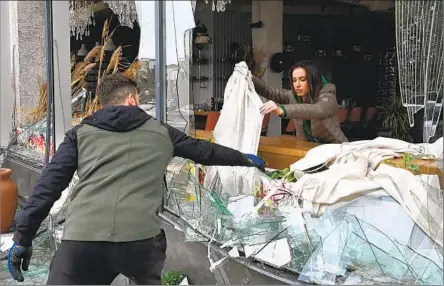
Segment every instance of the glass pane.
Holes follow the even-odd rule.
[[[140,29],[140,41],[138,57],[141,63],[141,67],[137,77],[138,77],[138,84],[140,85],[141,93],[141,107],[149,114],[155,118],[155,83],[154,85],[155,77],[155,32],[155,1],[135,1],[139,19]]]
[[[116,1],[106,3],[97,1],[93,5],[91,1],[76,1],[70,3],[70,31],[66,30],[67,36],[71,31],[70,51],[60,51],[71,54],[71,89],[73,125],[77,124],[84,118],[101,107],[96,100],[95,92],[97,84],[105,74],[122,72],[138,81],[142,90],[150,90],[142,94],[141,104],[151,103],[154,99],[154,4],[149,1],[139,1],[149,5],[142,11],[135,8],[137,3],[128,6],[116,5]],[[31,131],[23,132],[13,150],[18,150],[28,156],[35,154],[40,155],[39,162],[43,161],[43,154],[30,150],[29,143],[44,141],[44,137],[38,141],[31,136],[35,133],[44,135],[46,130],[44,112],[29,113],[35,109],[34,105],[42,108],[46,106],[43,93],[38,94],[40,86],[45,87],[43,79],[42,84],[29,84],[32,75],[45,77],[45,24],[43,20],[43,1],[9,1],[17,3],[18,9],[13,16],[18,17],[19,30],[18,43],[20,49],[20,74],[14,81],[21,83],[20,95],[24,89],[29,96],[22,95],[17,102],[22,104],[17,107],[16,123],[21,129],[32,125]],[[48,275],[49,263],[63,231],[63,225],[58,225],[65,217],[70,191],[79,178],[75,175],[70,185],[51,211],[51,216],[45,219],[33,243],[34,253],[30,269],[25,275],[26,281],[35,285],[45,284]],[[148,20],[143,27],[144,40],[151,45],[142,47],[144,54],[152,56],[143,58],[144,61],[138,61],[141,29],[137,19],[139,14]],[[0,236],[1,244],[0,257],[4,260],[11,242],[12,232]],[[8,284],[14,284],[7,270],[6,260],[0,264],[0,279]],[[21,214],[26,198],[20,197],[16,218]],[[28,157],[25,165],[32,165]],[[31,117],[28,113],[32,115],[39,114],[38,118]],[[29,19],[36,20],[31,25]],[[33,88],[33,92],[26,90]],[[14,222],[11,231],[15,228]],[[38,168],[43,168],[41,163]]]
[[[435,135],[441,112],[444,84],[444,78],[442,75],[442,71],[444,64],[444,54],[443,50],[444,34],[444,29],[442,23],[442,18],[444,11],[444,5],[442,1],[431,1],[422,3],[417,1],[412,1],[408,2],[398,1],[395,5],[396,10],[397,44],[400,73],[400,86],[403,104],[407,109],[411,127],[416,123],[423,124],[423,140],[425,144]],[[415,113],[424,108],[424,113],[423,118],[418,118],[420,122],[415,122]]]
[[[44,160],[46,131],[46,100],[47,94],[46,71],[46,51],[44,9],[44,1],[34,1],[30,2],[14,1],[9,3],[10,7],[11,31],[15,36],[11,37],[13,64],[12,82],[13,86],[14,114],[13,125],[15,136],[11,141],[7,149],[8,156],[15,156],[21,160],[30,161],[38,165],[42,164]]]
[[[167,120],[168,124],[182,131],[189,132],[189,122],[190,110],[192,110],[190,99],[190,89],[191,91],[190,78],[191,45],[192,29],[195,27],[193,10],[191,1],[166,1],[166,57],[167,61],[166,66],[166,92]]]

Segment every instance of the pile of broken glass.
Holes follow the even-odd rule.
[[[381,137],[376,139],[346,143],[321,145],[310,150],[304,158],[289,166],[289,170],[268,175],[253,168],[241,167],[202,166],[189,162],[179,162],[169,167],[168,188],[164,201],[166,210],[185,220],[188,226],[185,232],[186,239],[192,241],[208,239],[210,271],[222,265],[222,260],[212,261],[210,247],[214,245],[225,251],[227,257],[243,260],[247,263],[259,261],[272,267],[294,273],[300,281],[327,285],[340,284],[443,284],[443,195],[437,175],[419,175],[419,163],[443,158],[443,138],[438,139],[435,143],[413,144],[399,140]],[[262,103],[255,91],[250,72],[244,63],[237,63],[225,89],[224,106],[213,134],[216,143],[247,153],[257,153],[261,123],[259,108]],[[393,158],[399,158],[402,163],[397,165]],[[412,159],[426,159],[418,161]]]
[[[320,146],[310,151],[304,159],[291,165],[291,175],[276,180],[257,170],[252,179],[233,178],[233,180],[243,180],[243,187],[238,190],[224,187],[224,182],[218,175],[218,169],[235,167],[203,167],[190,162],[177,161],[169,166],[168,191],[165,198],[166,209],[185,220],[188,225],[185,235],[187,241],[206,241],[226,251],[228,257],[253,261],[259,261],[273,267],[296,273],[301,281],[326,285],[341,284],[375,284],[386,283],[443,285],[443,194],[436,175],[415,175],[405,168],[392,166],[387,162],[374,169],[380,159],[406,152],[419,155],[425,149],[442,152],[442,138],[434,144],[423,144],[413,145],[398,140],[379,138],[372,141]],[[330,162],[328,169],[322,169],[318,161]],[[312,170],[308,173],[299,171],[301,167]],[[314,164],[323,172],[314,171]],[[218,264],[209,258],[213,266]],[[292,181],[285,178],[294,177]]]

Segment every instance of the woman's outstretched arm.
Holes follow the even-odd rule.
[[[279,104],[287,104],[291,103],[291,98],[292,100],[293,95],[292,91],[284,89],[271,87],[267,86],[265,82],[255,76],[252,76],[252,78],[256,92],[261,96],[269,100],[271,100]]]
[[[335,84],[326,84],[321,90],[318,98],[316,103],[310,104],[286,104],[282,106],[284,110],[284,118],[295,119],[303,119],[307,120],[316,119],[322,119],[331,116],[337,112],[336,89]]]

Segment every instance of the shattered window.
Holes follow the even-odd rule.
[[[443,256],[442,247],[426,233],[440,231],[442,239],[442,191],[427,185],[427,196],[422,200],[417,199],[416,204],[428,221],[427,229],[423,230],[414,222],[399,203],[389,196],[364,196],[339,208],[328,210],[319,216],[302,212],[297,199],[289,195],[289,188],[282,183],[271,196],[272,189],[255,190],[249,195],[228,196],[222,192],[217,177],[211,184],[204,181],[203,174],[210,169],[182,160],[178,160],[171,164],[168,173],[168,189],[165,200],[166,209],[185,220],[188,224],[185,233],[185,241],[210,241],[216,246],[226,250],[229,256],[245,259],[249,264],[258,261],[279,269],[287,270],[297,275],[300,281],[325,285],[342,284],[443,284]],[[255,182],[262,182],[262,187],[274,184],[257,171]],[[440,213],[431,213],[432,209]],[[433,221],[440,217],[441,221]]]

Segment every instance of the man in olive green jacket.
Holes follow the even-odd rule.
[[[160,277],[166,255],[166,239],[157,214],[162,203],[164,176],[168,164],[173,156],[183,157],[205,165],[238,166],[249,166],[263,169],[263,162],[256,156],[243,154],[238,151],[202,140],[192,138],[176,129],[153,118],[139,108],[138,91],[136,83],[121,74],[114,74],[104,78],[98,90],[99,99],[104,107],[86,119],[79,125],[68,132],[51,161],[44,170],[20,217],[14,237],[15,244],[9,252],[8,267],[13,278],[20,282],[24,280],[21,270],[27,271],[32,253],[32,241],[38,229],[53,205],[60,197],[62,192],[68,186],[76,170],[79,180],[72,192],[65,223],[62,242],[55,255],[51,264],[48,284],[75,284],[79,285],[110,284],[120,272],[138,284],[161,284]]]

